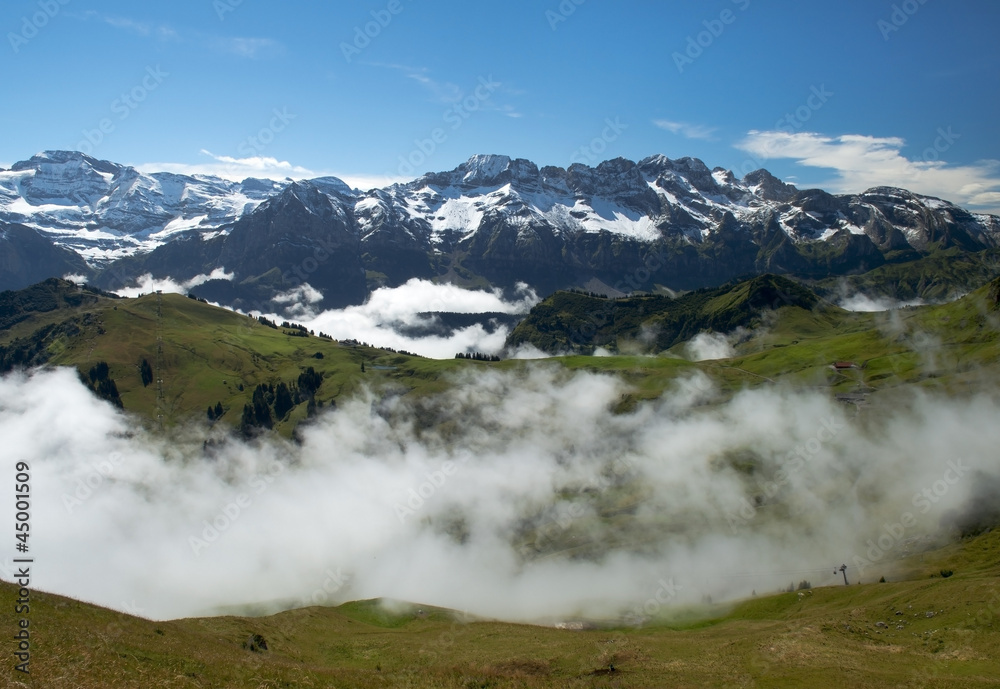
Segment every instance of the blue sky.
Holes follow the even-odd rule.
[[[454,167],[474,153],[500,153],[561,167],[622,156],[636,160],[658,152],[674,158],[690,155],[740,174],[761,166],[801,186],[820,186],[839,193],[892,183],[980,209],[1000,209],[1000,139],[997,135],[1000,87],[1000,4],[990,0],[843,0],[819,3],[787,0],[712,0],[701,2],[638,0],[461,1],[385,0],[347,2],[234,0],[135,3],[115,0],[5,0],[0,9],[5,86],[0,118],[0,166],[48,149],[79,149],[103,159],[157,169],[242,176],[301,177],[334,174],[362,187]]]

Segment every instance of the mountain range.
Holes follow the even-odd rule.
[[[397,286],[412,278],[454,282],[463,286],[512,288],[524,282],[543,295],[572,286],[612,296],[638,291],[685,290],[718,286],[736,278],[776,272],[815,282],[918,264],[943,252],[968,256],[991,255],[1000,247],[1000,217],[970,212],[946,201],[891,187],[876,187],[859,194],[835,195],[817,189],[801,190],[760,169],[739,179],[725,168],[708,169],[700,159],[654,156],[635,162],[619,158],[591,167],[577,163],[565,169],[499,155],[475,155],[452,171],[425,174],[412,182],[362,192],[331,176],[304,181],[246,179],[239,183],[211,176],[149,173],[75,152],[47,150],[0,172],[0,289],[17,289],[52,276],[78,275],[102,289],[117,290],[145,275],[197,285],[198,295],[237,308],[279,311],[292,300],[307,299],[326,309],[360,303],[378,286]],[[933,279],[908,286],[915,293],[942,286]],[[958,293],[971,288],[952,279],[945,287]],[[993,275],[976,275],[976,285]]]

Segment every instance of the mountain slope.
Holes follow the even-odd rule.
[[[21,225],[0,223],[0,290],[19,289],[51,277],[61,277],[69,274],[86,275],[91,272],[84,260],[74,252],[56,245],[50,240],[32,228]]]
[[[514,348],[526,343],[552,354],[571,352],[592,353],[596,347],[606,347],[614,351],[628,349],[658,352],[690,339],[704,331],[729,332],[739,327],[750,328],[759,325],[765,312],[787,307],[810,312],[819,307],[820,311],[836,309],[829,305],[821,306],[819,298],[809,290],[783,277],[767,274],[740,283],[711,290],[705,289],[689,293],[675,299],[660,295],[641,296],[613,299],[572,292],[558,292],[534,307],[529,314],[509,335],[507,345]]]
[[[235,220],[283,188],[284,184],[263,180],[249,179],[236,183],[214,177],[188,176],[166,173],[144,174],[132,167],[95,159],[82,153],[66,151],[45,151],[0,172],[0,222],[19,223],[33,228],[92,262],[104,262],[136,253],[145,253],[185,232],[209,233]]]

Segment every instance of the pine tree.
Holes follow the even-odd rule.
[[[153,380],[153,371],[151,366],[147,359],[144,358],[140,364],[140,374],[142,383],[144,387],[148,386]]]
[[[273,421],[270,408],[269,391],[269,387],[259,383],[253,394],[252,401],[252,408],[254,419],[254,425],[269,429],[273,427]]]
[[[285,383],[281,381],[276,389],[274,407],[276,419],[282,420],[294,406],[292,398],[289,389]]]
[[[323,375],[315,371],[313,367],[308,367],[304,372],[299,375],[297,383],[300,393],[306,397],[312,397],[321,386],[323,379]]]
[[[249,404],[245,404],[243,410],[240,425],[240,430],[245,437],[250,437],[253,433],[256,423],[253,407]]]

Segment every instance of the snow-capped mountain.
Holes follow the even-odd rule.
[[[738,276],[768,271],[818,278],[864,272],[887,262],[912,260],[946,247],[973,252],[1000,247],[1000,217],[971,213],[945,201],[883,186],[856,195],[832,195],[820,190],[798,190],[761,169],[740,179],[722,168],[709,169],[700,159],[652,156],[637,163],[619,158],[595,166],[541,167],[527,160],[478,154],[452,171],[426,174],[415,181],[361,193],[333,177],[293,183],[252,180],[236,183],[216,178],[148,173],[75,153],[47,151],[0,173],[0,222],[19,223],[86,258],[98,285],[113,289],[143,273],[185,281],[224,268],[231,281],[214,280],[198,290],[221,301],[255,308],[279,296],[284,304],[306,283],[323,294],[326,304],[358,303],[375,285],[398,285],[415,276],[473,285],[511,286],[525,281],[543,294],[568,285],[596,285],[622,292],[659,285],[685,289],[716,285]]]
[[[45,151],[0,172],[0,222],[21,224],[33,228],[59,245],[74,250],[90,262],[99,263],[139,253],[147,253],[185,231],[212,232],[234,221],[282,189],[286,184],[251,178],[238,183],[215,177],[178,175],[170,173],[142,174],[134,168],[96,159],[78,152]]]

